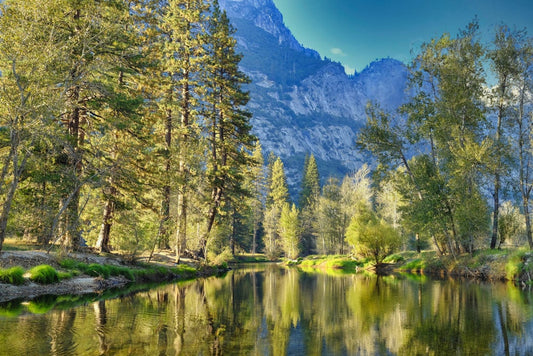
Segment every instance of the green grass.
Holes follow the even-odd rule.
[[[383,263],[396,263],[405,261],[405,257],[399,254],[394,254],[386,257],[383,261]]]
[[[25,272],[25,271],[22,267],[16,266],[18,267],[14,267],[7,269],[0,269],[0,282],[10,284],[16,285],[20,285],[24,283],[25,280],[23,276]]]
[[[235,262],[242,263],[258,263],[269,262],[271,261],[267,259],[265,255],[259,254],[254,255],[248,254],[244,254],[246,255],[236,255],[235,258]]]
[[[348,271],[354,271],[358,267],[363,266],[363,261],[355,260],[348,256],[340,255],[332,255],[328,256],[309,256],[303,259],[298,259],[296,262],[292,261],[286,265],[294,265],[298,266],[303,269],[307,270],[312,269],[325,269],[329,270],[334,269]]]
[[[506,278],[509,280],[518,280],[523,273],[530,272],[530,267],[525,263],[529,256],[528,251],[522,249],[514,252],[508,258],[506,265],[505,264]]]
[[[94,263],[90,264],[85,263],[76,261],[72,259],[64,259],[58,262],[62,268],[73,271],[74,273],[79,272],[95,277],[100,277],[106,279],[112,276],[123,276],[131,281],[135,281],[135,277],[136,273],[133,269],[124,266],[106,265],[108,264],[102,265]]]
[[[51,266],[47,265],[39,265],[29,270],[30,278],[34,282],[42,284],[50,284],[55,283],[59,281],[59,275],[57,271]]]
[[[415,259],[408,262],[404,265],[400,267],[400,270],[405,271],[412,271],[419,272],[423,271],[426,266],[426,261],[425,261],[421,259]]]

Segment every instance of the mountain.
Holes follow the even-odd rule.
[[[253,80],[248,88],[251,98],[247,108],[253,113],[252,124],[266,154],[271,151],[283,159],[289,183],[293,195],[298,188],[302,173],[305,155],[311,153],[316,157],[321,176],[324,180],[331,176],[341,177],[361,166],[366,160],[355,148],[355,140],[358,129],[366,122],[365,106],[369,100],[379,102],[385,109],[394,109],[404,102],[407,77],[407,70],[404,64],[394,59],[381,59],[370,64],[359,73],[347,76],[341,64],[323,58],[314,50],[305,48],[298,42],[284,24],[282,15],[271,0],[220,0],[221,9],[225,9],[233,25],[237,29],[236,36],[239,51],[243,54],[241,69]]]

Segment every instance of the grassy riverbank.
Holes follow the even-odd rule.
[[[374,270],[384,274],[399,272],[443,276],[460,277],[492,281],[501,281],[506,280],[524,284],[533,283],[533,252],[525,249],[504,249],[500,250],[479,250],[472,255],[468,254],[457,256],[438,256],[435,251],[424,251],[420,253],[410,251],[398,253],[387,257],[382,265],[375,266],[368,260],[351,258],[350,256],[311,256],[295,261],[287,261],[286,265],[296,266],[304,270],[321,270],[325,271],[340,270],[347,272],[354,272],[360,270]]]
[[[58,252],[49,253],[26,246],[16,245],[12,246],[8,244],[7,249],[0,254],[0,301],[5,302],[16,299],[23,300],[31,300],[44,295],[81,295],[97,293],[112,289],[123,289],[130,285],[136,285],[193,279],[200,276],[214,275],[227,270],[227,266],[202,266],[198,264],[181,264],[177,266],[170,262],[172,259],[159,258],[158,262],[138,262],[134,263],[123,260],[120,256],[108,254],[101,255],[87,252],[67,254]]]

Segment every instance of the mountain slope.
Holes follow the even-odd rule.
[[[226,10],[237,31],[236,35],[239,49],[244,55],[240,68],[251,77],[252,81],[248,88],[251,98],[248,108],[253,114],[252,123],[266,153],[272,151],[283,159],[292,193],[298,186],[301,178],[305,154],[313,153],[317,159],[321,177],[341,176],[357,168],[364,162],[364,158],[355,149],[355,140],[358,129],[366,122],[365,107],[369,100],[379,102],[384,108],[393,109],[405,100],[404,90],[406,86],[407,70],[401,62],[393,59],[383,59],[372,63],[362,71],[351,76],[346,75],[344,69],[340,64],[321,58],[317,52],[301,46],[284,24],[282,16],[271,0],[220,0],[221,7]]]

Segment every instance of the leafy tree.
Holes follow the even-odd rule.
[[[518,208],[513,205],[510,201],[505,201],[500,207],[500,222],[498,226],[499,230],[498,233],[499,238],[498,247],[499,249],[503,243],[516,239],[519,234],[523,231],[524,219]]]
[[[397,250],[401,245],[401,241],[399,235],[393,227],[384,221],[379,219],[375,213],[370,209],[363,205],[358,209],[358,213],[352,218],[346,234],[346,240],[354,249],[357,253],[364,257],[372,258],[377,266],[382,262],[385,257]]]
[[[493,43],[494,47],[489,53],[492,68],[497,77],[498,82],[494,89],[491,97],[497,116],[494,137],[494,150],[492,160],[494,163],[493,172],[494,176],[493,207],[493,227],[490,247],[494,249],[497,243],[500,205],[499,201],[501,185],[501,179],[502,173],[508,171],[509,167],[505,163],[506,153],[510,148],[505,135],[512,122],[512,107],[516,101],[516,95],[512,94],[514,88],[513,84],[520,72],[520,66],[519,61],[521,48],[523,41],[523,33],[517,32],[512,32],[507,26],[500,26],[497,30]]]
[[[317,251],[322,254],[331,254],[340,253],[341,248],[344,237],[344,231],[343,226],[344,216],[342,212],[341,200],[342,198],[338,179],[334,178],[330,178],[322,190],[322,194],[319,199],[317,211],[316,225],[317,233]]]

